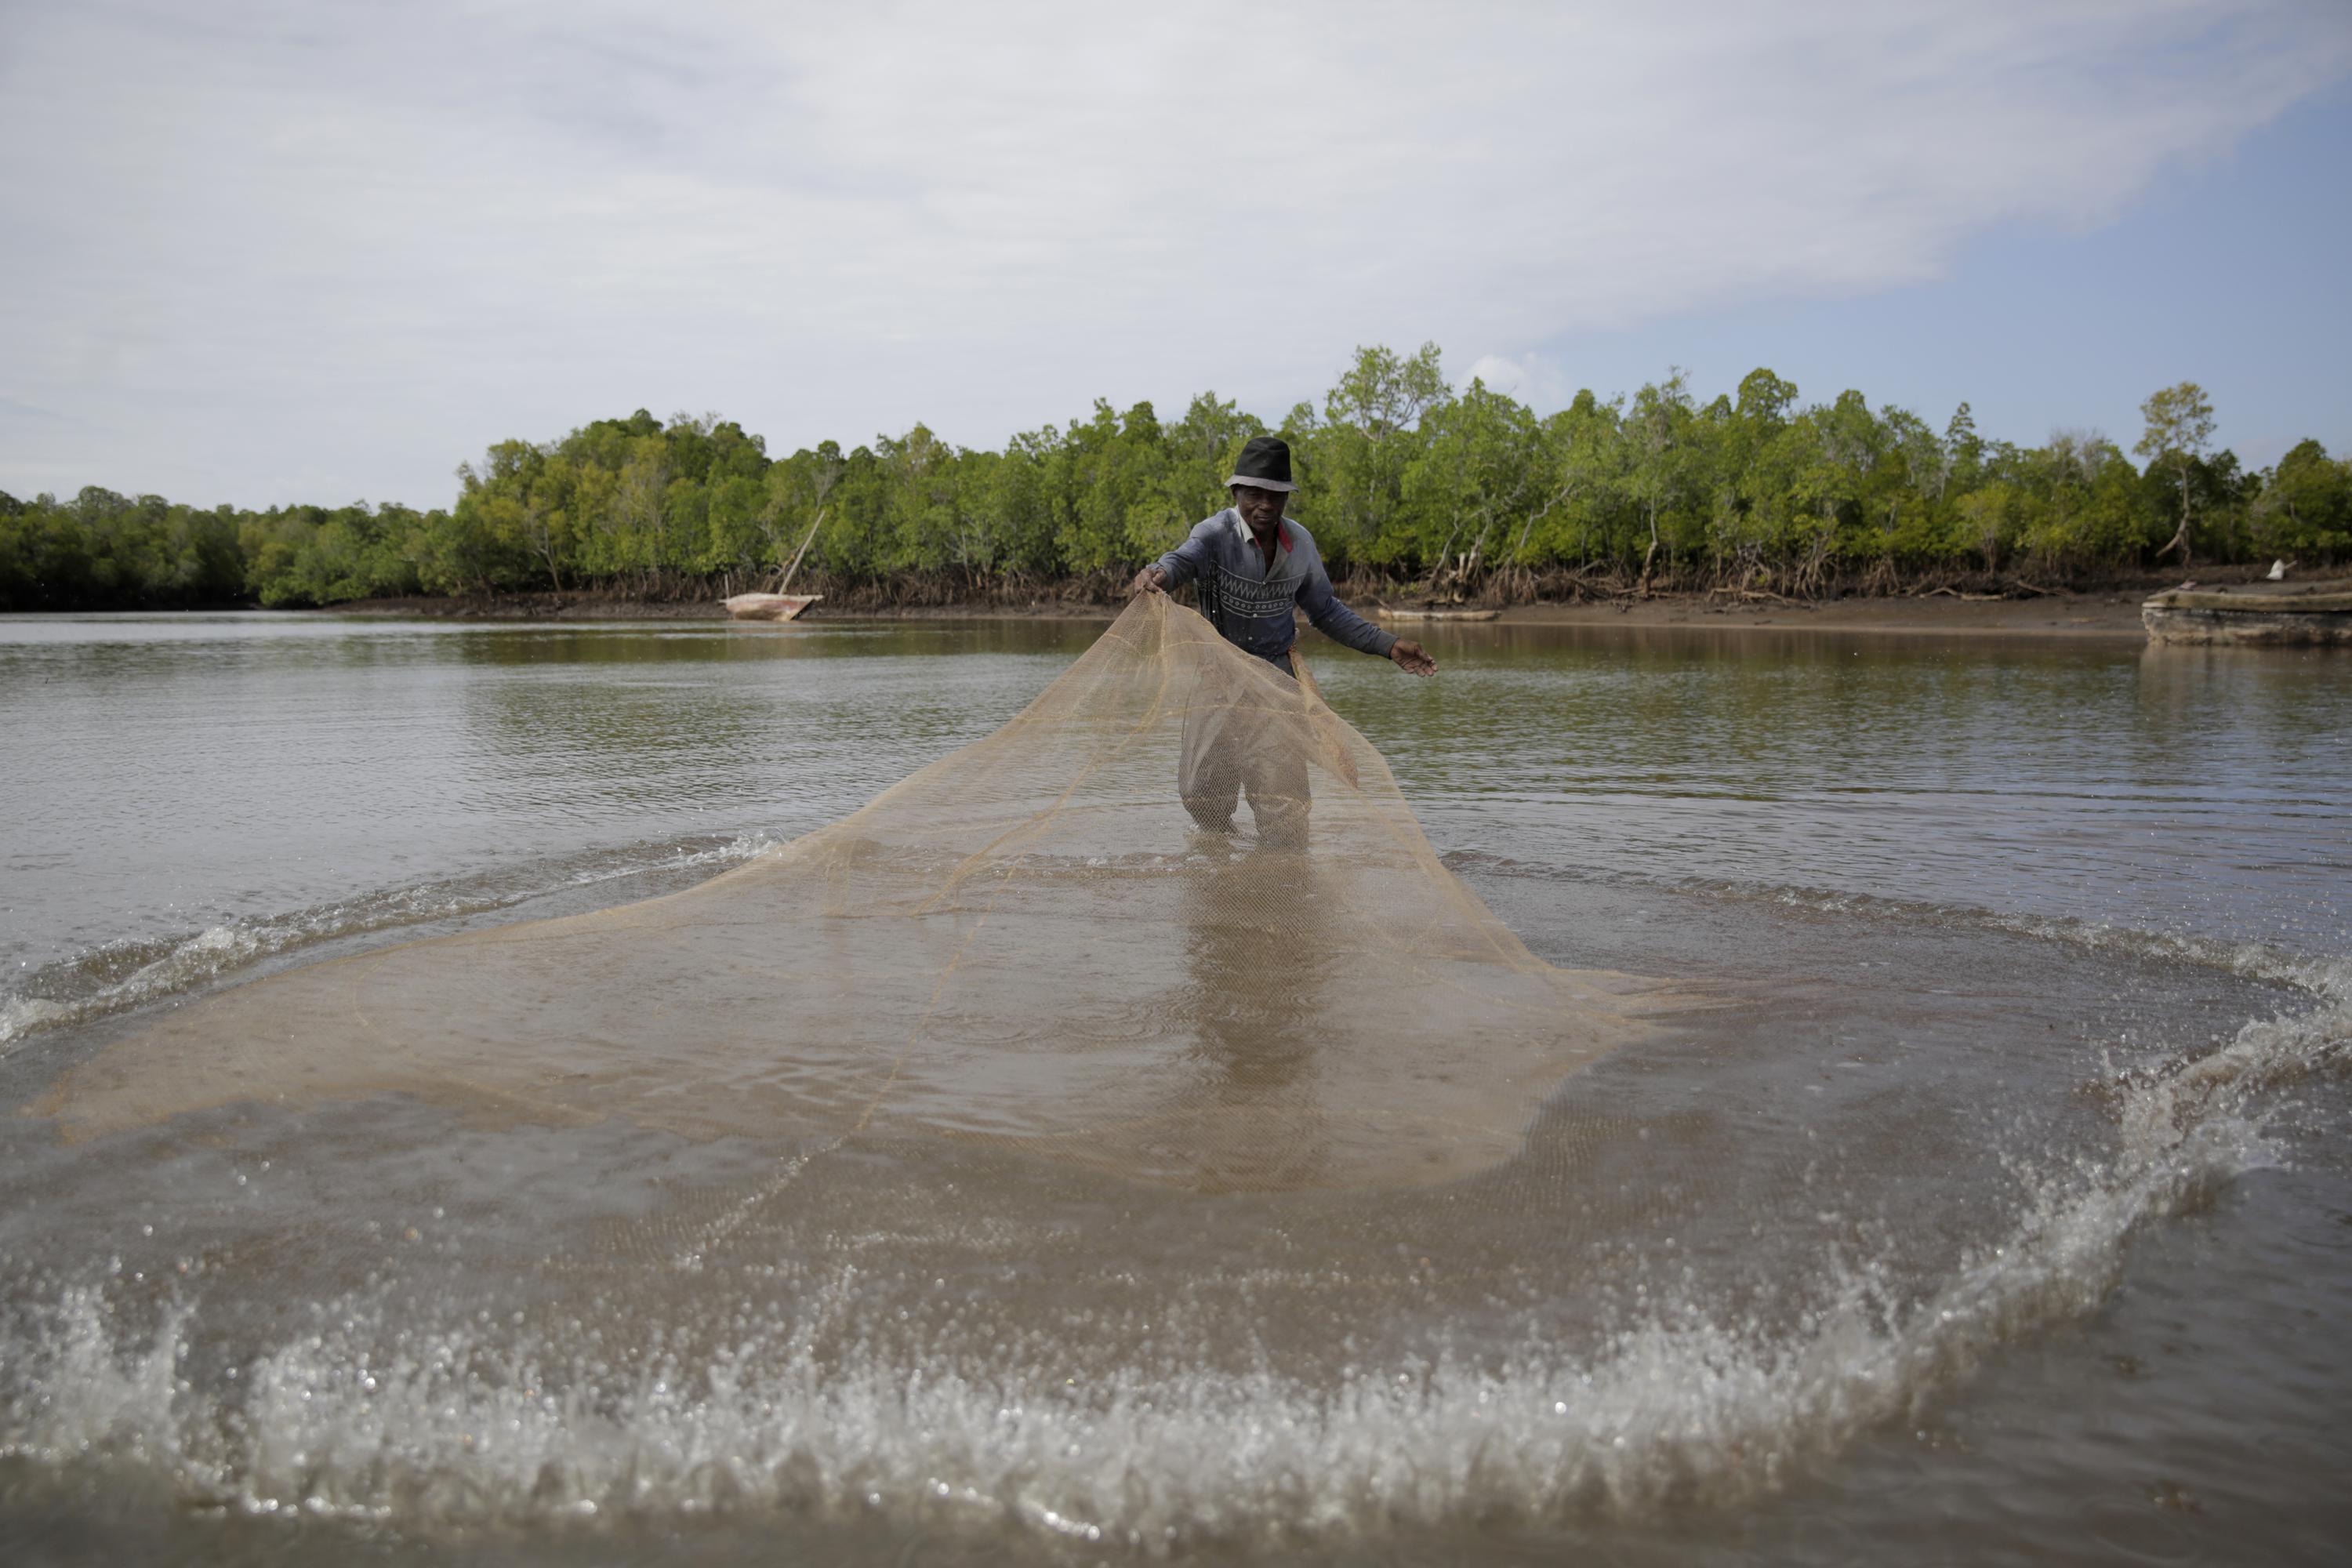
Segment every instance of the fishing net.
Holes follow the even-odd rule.
[[[50,1104],[75,1140],[241,1100],[284,1106],[404,1093],[488,1122],[593,1123],[612,1117],[690,1137],[926,1135],[1004,1144],[1137,1179],[1209,1190],[1412,1185],[1454,1179],[1507,1158],[1562,1079],[1629,1035],[1636,986],[1619,976],[1563,972],[1536,959],[1433,855],[1379,753],[1324,703],[1301,661],[1286,670],[1235,650],[1194,613],[1154,594],[1139,598],[1072,668],[1002,730],[907,778],[843,821],[688,891],[618,909],[447,937],[320,964],[186,1006],[72,1072]]]

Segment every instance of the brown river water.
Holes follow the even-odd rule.
[[[2352,1525],[2352,658],[2336,654],[1768,631],[1463,626],[1430,637],[1444,671],[1427,683],[1307,638],[1328,703],[1383,755],[1443,865],[1549,965],[1637,978],[1679,1003],[1538,1091],[1503,1143],[1422,1181],[1340,1180],[1317,1150],[1275,1151],[1211,1178],[885,1128],[688,1135],[643,1081],[635,1116],[490,1118],[407,1092],[258,1105],[214,1092],[186,1114],[81,1136],[54,1115],[58,1084],[230,987],[406,942],[634,904],[750,868],[1015,716],[1087,649],[1097,628],[1063,624],[456,626],[256,616],[0,618],[0,1562],[2331,1562]],[[1316,989],[1318,961],[1366,939],[1345,866],[1216,857],[1178,833],[1131,848],[1161,868],[1192,1079],[1242,1118],[1292,1102],[1340,1105],[1432,1026]],[[1240,887],[1274,917],[1265,931],[1193,917],[1197,890]],[[1299,973],[1297,1005],[1236,1015],[1257,963]],[[1070,1093],[1047,1058],[1003,1100]],[[170,1061],[192,1083],[228,1063]]]

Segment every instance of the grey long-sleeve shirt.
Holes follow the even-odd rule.
[[[1195,525],[1187,540],[1155,563],[1171,586],[1198,580],[1202,612],[1229,641],[1249,653],[1287,668],[1287,655],[1297,637],[1294,606],[1304,609],[1311,624],[1336,641],[1367,654],[1386,658],[1398,638],[1369,623],[1337,600],[1311,534],[1287,517],[1279,523],[1272,567],[1236,510],[1229,508]]]

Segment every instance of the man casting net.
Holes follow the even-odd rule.
[[[999,732],[916,773],[846,819],[695,889],[622,909],[454,936],[320,964],[189,1005],[75,1070],[50,1102],[70,1137],[82,1138],[241,1100],[291,1105],[406,1093],[491,1123],[588,1124],[612,1117],[687,1136],[846,1136],[907,1131],[1005,1143],[1150,1180],[1205,1188],[1392,1185],[1444,1181],[1507,1158],[1560,1079],[1627,1036],[1629,982],[1541,963],[1434,857],[1379,754],[1324,704],[1309,681],[1239,650],[1190,610],[1143,595],[1066,673]],[[1200,835],[1193,818],[1204,750],[1228,779],[1252,780],[1259,837]],[[1310,835],[1305,778],[1319,778]]]

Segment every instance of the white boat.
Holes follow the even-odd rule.
[[[2149,597],[2143,605],[2142,618],[2151,640],[2159,643],[2210,643],[2249,645],[2352,645],[2352,584],[2317,584],[2299,592],[2173,590]]]
[[[795,595],[767,593],[752,593],[733,595],[721,602],[730,616],[736,619],[763,621],[788,621],[796,618],[812,604],[822,598],[821,595]]]
[[[811,605],[823,598],[822,595],[793,595],[782,592],[790,584],[824,518],[825,509],[821,506],[806,534],[782,574],[776,592],[740,594],[724,599],[721,605],[730,617],[742,620],[780,622],[796,619]]]
[[[1490,608],[1383,608],[1375,609],[1374,615],[1383,620],[1484,622],[1497,619],[1501,611]]]

